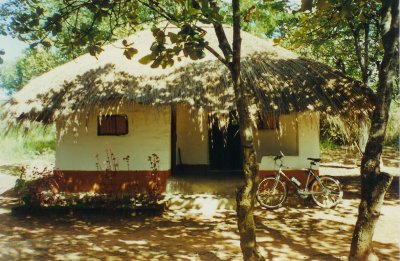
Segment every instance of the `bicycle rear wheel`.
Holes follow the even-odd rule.
[[[339,181],[327,176],[322,176],[324,177],[319,177],[319,183],[316,178],[311,185],[311,193],[313,201],[319,206],[325,208],[331,208],[335,206],[339,203],[343,196],[343,192],[340,185]]]
[[[257,194],[257,199],[261,206],[270,209],[280,208],[285,201],[287,196],[287,192],[285,184],[279,180],[277,180],[273,177],[267,177],[261,181],[258,187]]]

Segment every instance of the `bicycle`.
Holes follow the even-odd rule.
[[[331,208],[337,205],[343,197],[343,193],[339,181],[331,177],[325,176],[319,176],[313,173],[312,167],[321,161],[319,158],[306,158],[311,161],[310,163],[310,167],[305,170],[307,174],[307,180],[304,188],[301,188],[301,182],[294,177],[290,178],[283,172],[282,168],[288,168],[283,165],[283,160],[284,155],[282,154],[274,157],[275,164],[278,165],[276,161],[280,161],[279,165],[279,169],[274,177],[266,177],[260,182],[257,191],[257,199],[261,206],[270,209],[275,209],[281,207],[287,198],[287,190],[285,181],[281,181],[281,177],[283,177],[293,184],[297,189],[296,191],[301,198],[306,199],[311,195],[314,202],[319,206],[323,208]]]

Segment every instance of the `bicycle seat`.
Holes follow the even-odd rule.
[[[278,155],[274,157],[274,161],[278,160],[284,157],[282,156],[284,155]]]
[[[322,160],[319,158],[307,158],[308,160],[316,162],[320,162]]]

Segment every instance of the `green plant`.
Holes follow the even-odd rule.
[[[46,162],[46,165],[50,165],[51,162],[54,162],[54,152],[56,145],[56,135],[55,126],[51,125],[45,128],[38,123],[32,123],[27,133],[23,128],[8,131],[8,126],[0,120],[0,133],[4,133],[0,140],[0,166],[2,161],[3,162],[7,163],[7,166],[29,165],[33,160],[37,161]]]
[[[320,145],[321,149],[334,149],[338,147],[339,147],[339,145],[335,143],[331,140],[324,137],[321,137]]]
[[[128,172],[130,168],[129,169],[130,165],[130,157],[128,154],[127,156],[122,159],[126,162],[127,168]]]
[[[106,158],[104,162],[101,161],[98,154],[95,155],[96,161],[96,169],[98,170],[102,170],[104,166],[106,172],[107,171],[117,171],[119,167],[119,164],[118,159],[114,153],[108,148],[105,149]],[[123,158],[123,160],[126,160],[126,158]],[[129,168],[129,162],[128,164],[128,170]],[[128,158],[129,161],[129,156],[127,156]]]
[[[44,206],[48,205],[48,201],[46,197],[44,197],[45,194],[50,192],[55,194],[59,192],[59,183],[63,180],[63,176],[62,172],[45,167],[44,169],[34,168],[30,174],[30,178],[31,179],[27,180],[27,171],[25,168],[21,168],[20,172],[21,171],[19,179],[17,179],[14,187],[14,191],[16,192],[20,199],[20,204],[28,206]]]
[[[160,161],[159,156],[156,154],[154,153],[148,157],[148,160],[150,164],[151,171],[151,175],[149,183],[151,189],[151,193],[155,198],[159,193],[159,187],[160,179],[158,176],[159,163]]]
[[[385,142],[384,144],[387,146],[392,146],[398,148],[399,148],[400,144],[400,105],[396,103],[393,103],[389,115],[389,119],[386,133]]]
[[[329,117],[321,117],[320,129],[321,145],[325,145],[329,147],[331,146],[352,145],[356,140],[358,127],[354,126],[349,126],[339,117]]]
[[[52,139],[35,140],[29,139],[25,139],[24,142],[24,148],[29,151],[32,151],[38,154],[41,154],[49,151],[51,152],[55,150],[56,143],[55,139],[51,138]]]

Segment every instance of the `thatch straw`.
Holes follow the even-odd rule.
[[[4,117],[10,126],[15,126],[32,121],[39,121],[47,124],[52,122],[70,120],[79,121],[76,115],[84,111],[89,114],[94,108],[102,107],[112,110],[128,102],[157,105],[184,102],[212,113],[221,114],[235,109],[232,86],[229,70],[209,52],[203,60],[195,61],[186,58],[167,69],[153,69],[148,65],[142,65],[137,60],[150,53],[149,48],[154,40],[150,29],[138,33],[129,39],[140,52],[130,61],[123,56],[122,41],[104,47],[104,51],[97,59],[87,54],[54,69],[31,81],[4,105],[6,112]],[[242,73],[246,88],[252,88],[254,95],[254,103],[259,110],[286,113],[313,110],[329,114],[339,114],[350,118],[371,108],[368,96],[369,91],[357,82],[323,64],[303,58],[266,40],[258,38],[248,33],[243,32],[242,48],[243,66]],[[212,28],[207,28],[206,39],[213,48],[218,50],[218,42]],[[232,39],[232,28],[226,28],[228,38]],[[178,32],[175,27],[167,30]]]

